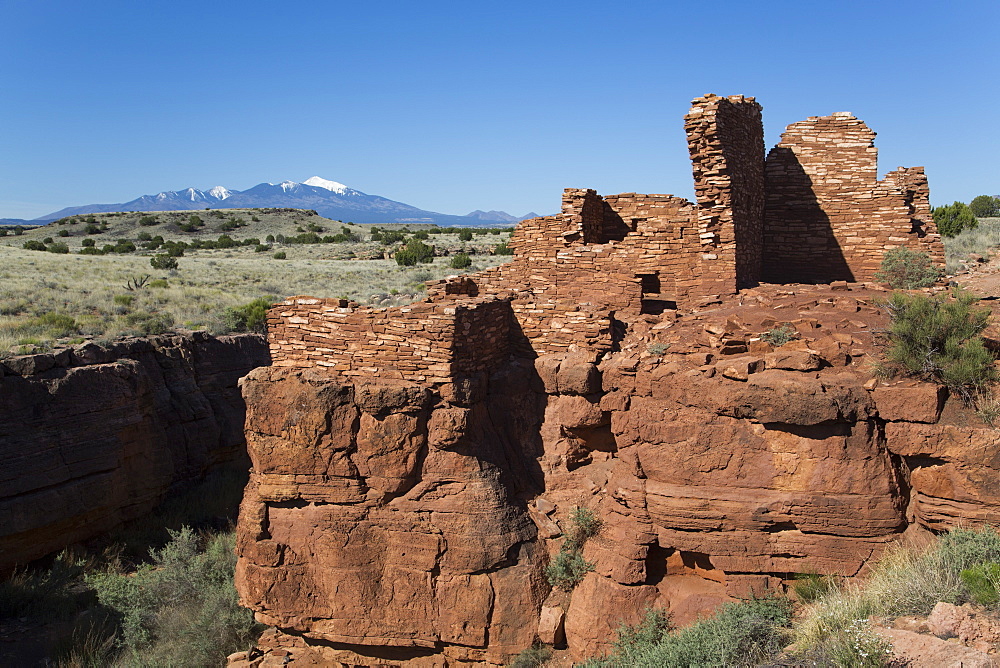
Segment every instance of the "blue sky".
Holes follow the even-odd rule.
[[[786,125],[810,116],[850,110],[877,131],[881,173],[903,166],[926,165],[934,205],[999,192],[997,111],[1000,107],[1000,52],[995,44],[1000,5],[996,0],[943,2],[626,2],[299,2],[156,2],[0,0],[0,217],[36,217],[66,206],[121,201],[162,190],[221,185],[241,190],[261,182],[300,181],[316,175],[426,209],[459,215],[475,209],[502,209],[514,214],[555,212],[564,187],[592,187],[605,194],[632,191],[692,195],[692,184],[682,120],[692,98],[705,93],[754,95],[763,106],[767,145],[773,145]]]

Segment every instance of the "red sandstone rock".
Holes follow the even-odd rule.
[[[0,377],[0,571],[103,534],[153,509],[172,485],[196,479],[218,464],[243,460],[243,408],[236,381],[254,367],[269,361],[262,337],[255,335],[213,338],[201,333],[190,336],[162,336],[116,342],[109,346],[84,345],[73,356],[69,352],[4,360],[9,372]]]
[[[915,385],[878,387],[872,392],[880,417],[885,420],[896,421],[934,423],[938,420],[947,395],[947,390],[942,386],[925,383]]]
[[[998,663],[984,652],[955,642],[949,642],[932,636],[904,630],[876,628],[876,632],[892,644],[894,655],[913,668],[995,668]]]

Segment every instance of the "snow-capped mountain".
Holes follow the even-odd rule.
[[[178,191],[166,191],[151,195],[145,195],[127,202],[114,204],[97,204],[66,208],[36,219],[38,223],[74,215],[120,211],[152,211],[245,208],[290,208],[313,209],[326,218],[361,223],[432,223],[445,226],[460,225],[479,225],[517,220],[502,212],[491,212],[485,217],[477,215],[456,216],[427,211],[382,197],[361,192],[341,183],[314,176],[302,182],[285,181],[278,184],[262,183],[243,191],[216,186],[206,191],[190,188]],[[502,214],[498,217],[489,217],[489,214]]]

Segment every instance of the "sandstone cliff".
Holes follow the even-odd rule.
[[[386,659],[413,665],[500,663],[536,640],[567,645],[577,659],[606,651],[620,622],[635,622],[646,607],[667,608],[678,623],[689,622],[727,600],[781,589],[798,572],[854,576],[906,529],[939,529],[970,521],[1000,521],[995,478],[1000,461],[1000,440],[993,429],[962,423],[968,416],[936,386],[910,382],[876,383],[869,372],[872,332],[886,322],[874,302],[885,293],[859,286],[765,286],[682,316],[646,316],[633,323],[619,350],[598,358],[577,352],[516,359],[494,372],[447,384],[348,378],[324,369],[261,367],[244,380],[252,477],[240,516],[238,582],[243,602],[288,636],[275,643],[322,661],[367,666]],[[570,595],[549,588],[543,570],[557,551],[574,506],[593,508],[605,525],[583,552],[596,567]],[[759,338],[779,321],[796,328],[798,338],[778,348]]]
[[[999,519],[994,478],[1000,463],[1000,438],[975,423],[935,385],[879,382],[870,373],[876,332],[887,323],[877,303],[886,291],[869,282],[886,250],[904,246],[940,261],[944,252],[929,213],[927,184],[921,168],[902,169],[877,182],[875,134],[850,114],[835,114],[792,126],[765,162],[760,107],[752,97],[697,98],[685,120],[697,201],[656,194],[600,195],[589,189],[567,189],[559,215],[522,221],[512,237],[513,261],[490,270],[429,285],[427,300],[398,309],[360,309],[336,300],[292,296],[268,312],[272,365],[246,377],[247,443],[254,466],[239,518],[237,584],[242,602],[276,630],[261,640],[276,661],[348,666],[501,664],[537,639],[580,659],[607,651],[620,624],[636,622],[647,607],[666,609],[678,625],[690,622],[728,600],[782,589],[798,572],[857,576],[903,533]],[[566,540],[575,508],[586,508],[604,524],[581,554],[594,567],[571,592],[550,588],[545,570]]]
[[[0,363],[0,570],[19,564],[103,533],[152,509],[172,485],[200,476],[213,465],[242,458],[244,407],[236,381],[255,367],[270,363],[263,336],[255,335],[212,337],[200,332],[188,336],[162,336],[121,341],[105,347],[89,344],[58,353],[11,358]]]

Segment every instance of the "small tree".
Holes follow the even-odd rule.
[[[272,299],[262,297],[238,307],[227,308],[222,315],[223,323],[229,331],[248,331],[262,333],[266,331],[267,312],[273,303]]]
[[[932,213],[934,221],[941,235],[948,237],[954,237],[964,229],[975,229],[978,225],[978,221],[968,205],[957,201],[952,204],[934,208]]]
[[[398,265],[403,266],[413,266],[419,262],[424,263],[429,263],[433,262],[435,248],[417,239],[410,239],[405,246],[396,252],[394,257]]]
[[[168,254],[155,254],[150,260],[150,264],[154,269],[167,270],[177,269],[178,265],[177,259]]]
[[[988,324],[989,311],[972,308],[978,298],[957,290],[950,298],[894,293],[885,305],[892,321],[888,334],[889,346],[886,356],[890,367],[912,376],[942,384],[970,401],[997,379],[993,356],[985,347],[981,334]]]
[[[470,256],[464,252],[460,252],[451,258],[450,267],[456,269],[464,269],[470,267],[472,263]]]
[[[459,240],[468,242],[472,240],[473,236],[473,232],[468,229],[462,229],[459,233]]]
[[[1000,216],[1000,197],[981,195],[976,197],[970,202],[969,207],[975,217],[979,218]]]

